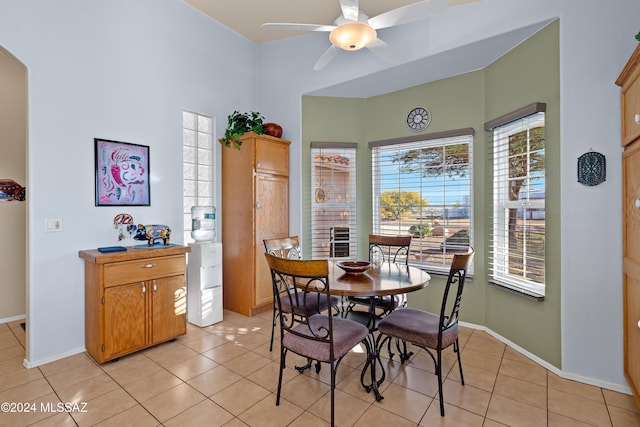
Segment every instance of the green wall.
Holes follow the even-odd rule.
[[[560,321],[560,236],[559,58],[559,25],[556,21],[485,69],[366,99],[304,96],[302,101],[303,253],[311,252],[310,215],[311,196],[310,177],[310,142],[315,141],[357,142],[357,204],[359,245],[358,258],[367,259],[367,235],[371,232],[372,216],[371,173],[371,154],[367,142],[415,135],[405,124],[406,114],[416,106],[428,107],[433,119],[424,134],[470,127],[475,130],[473,151],[474,167],[474,192],[473,196],[475,257],[473,277],[465,291],[461,316],[463,321],[484,326],[558,368],[561,362]],[[544,301],[539,302],[506,292],[488,284],[487,258],[490,202],[492,185],[491,167],[487,146],[491,138],[483,129],[483,123],[533,102],[547,103],[547,241],[547,293]],[[428,310],[438,310],[445,278],[433,275],[429,288],[409,294],[409,305]]]
[[[484,78],[482,72],[474,72],[367,99],[365,108],[367,121],[365,129],[365,141],[382,140],[415,135],[406,125],[406,116],[411,109],[417,106],[425,107],[431,112],[432,120],[424,134],[464,128],[475,128],[473,152],[474,164],[474,190],[473,199],[475,239],[484,232],[479,233],[477,227],[481,225],[477,202],[484,199],[483,194],[477,192],[484,186],[476,184],[483,181],[483,172],[477,165],[484,165],[484,161],[478,162],[482,153],[477,148],[478,130],[482,129],[484,104]],[[473,300],[475,304],[465,304],[464,309],[464,321],[477,324],[484,324],[484,316],[483,289],[471,283],[486,283],[479,278],[485,277],[484,266],[484,251],[478,251],[476,255],[474,277],[465,291],[465,299]],[[428,288],[408,295],[409,305],[433,311],[438,311],[446,277],[432,275],[431,283]],[[371,227],[371,200],[369,199],[367,218]],[[369,168],[367,179],[368,188],[371,188],[371,176]],[[369,149],[367,153],[369,163],[371,154]]]
[[[371,166],[370,152],[364,139],[362,129],[366,126],[364,105],[365,101],[361,99],[324,97],[309,97],[305,96],[302,100],[302,128],[303,132],[301,149],[302,163],[302,234],[303,254],[311,254],[311,199],[312,195],[311,182],[311,161],[310,146],[311,142],[354,142],[358,143],[356,158],[357,175],[356,179],[357,191],[357,204],[358,228],[357,232],[359,236],[368,235],[371,228]],[[366,240],[359,239],[358,254],[366,254],[368,250]]]
[[[561,258],[560,225],[561,220],[560,203],[560,92],[559,69],[559,22],[555,21],[514,50],[493,63],[485,71],[485,113],[488,120],[499,116],[536,101],[543,102],[547,105],[545,134],[546,140],[546,199],[545,203],[546,217],[546,270],[545,301],[537,302],[513,295],[491,286],[486,288],[486,326],[492,330],[561,369],[561,306],[560,302]],[[487,189],[492,184],[490,175],[484,184]]]

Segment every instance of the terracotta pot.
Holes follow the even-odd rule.
[[[283,130],[281,126],[275,123],[266,123],[265,122],[264,127],[266,134],[272,136],[280,138],[282,135]]]

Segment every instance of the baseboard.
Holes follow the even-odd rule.
[[[26,368],[34,368],[42,365],[60,360],[80,353],[84,353],[86,351],[85,348],[76,349],[49,357],[39,360],[35,361],[31,361],[25,358],[23,361],[23,366]]]
[[[26,315],[25,314],[21,314],[23,315],[14,316],[0,319],[0,324],[7,323],[9,323],[15,321],[26,319]]]
[[[562,378],[577,381],[586,384],[618,392],[625,394],[632,395],[631,389],[627,386],[594,379],[592,378],[566,373],[526,350],[514,343],[491,330],[486,327],[464,322],[460,322],[460,325],[469,328],[483,331],[507,345],[538,364]]]

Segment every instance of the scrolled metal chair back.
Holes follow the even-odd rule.
[[[446,330],[452,327],[458,323],[460,306],[461,305],[462,295],[468,270],[474,255],[474,251],[471,247],[466,254],[454,254],[448,278],[443,297],[441,309],[440,322],[440,331]],[[452,287],[455,287],[455,294],[452,293]],[[449,303],[450,295],[453,299]],[[450,311],[446,308],[450,306]]]
[[[264,242],[266,253],[282,258],[291,259],[301,259],[302,257],[298,235],[289,237],[273,239],[265,239]]]
[[[408,265],[409,254],[412,236],[388,236],[369,234],[369,260],[374,263],[387,262]]]
[[[332,346],[332,315],[328,312],[328,326],[315,327],[313,320],[302,324],[295,322],[292,313],[287,313],[282,306],[282,300],[286,294],[291,298],[303,298],[299,301],[302,312],[296,314],[308,319],[319,313],[307,313],[307,298],[319,298],[321,294],[330,298],[330,290],[328,278],[328,265],[326,260],[294,260],[282,258],[269,254],[265,255],[271,271],[276,306],[280,312],[280,323],[283,331],[301,336],[307,339],[324,342]]]

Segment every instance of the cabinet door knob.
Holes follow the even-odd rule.
[[[156,266],[156,264],[154,263],[148,263],[150,264],[141,265],[140,268],[152,268]]]
[[[638,326],[640,329],[640,321],[638,321]]]
[[[635,207],[638,209],[640,209],[640,198],[638,199],[636,199],[635,202]]]
[[[637,112],[634,117],[635,123],[639,125],[640,125],[640,112]]]
[[[146,285],[145,287],[144,283],[142,283],[142,294],[143,296],[146,292]]]
[[[157,285],[156,280],[153,280],[153,292],[156,293],[157,291]]]

